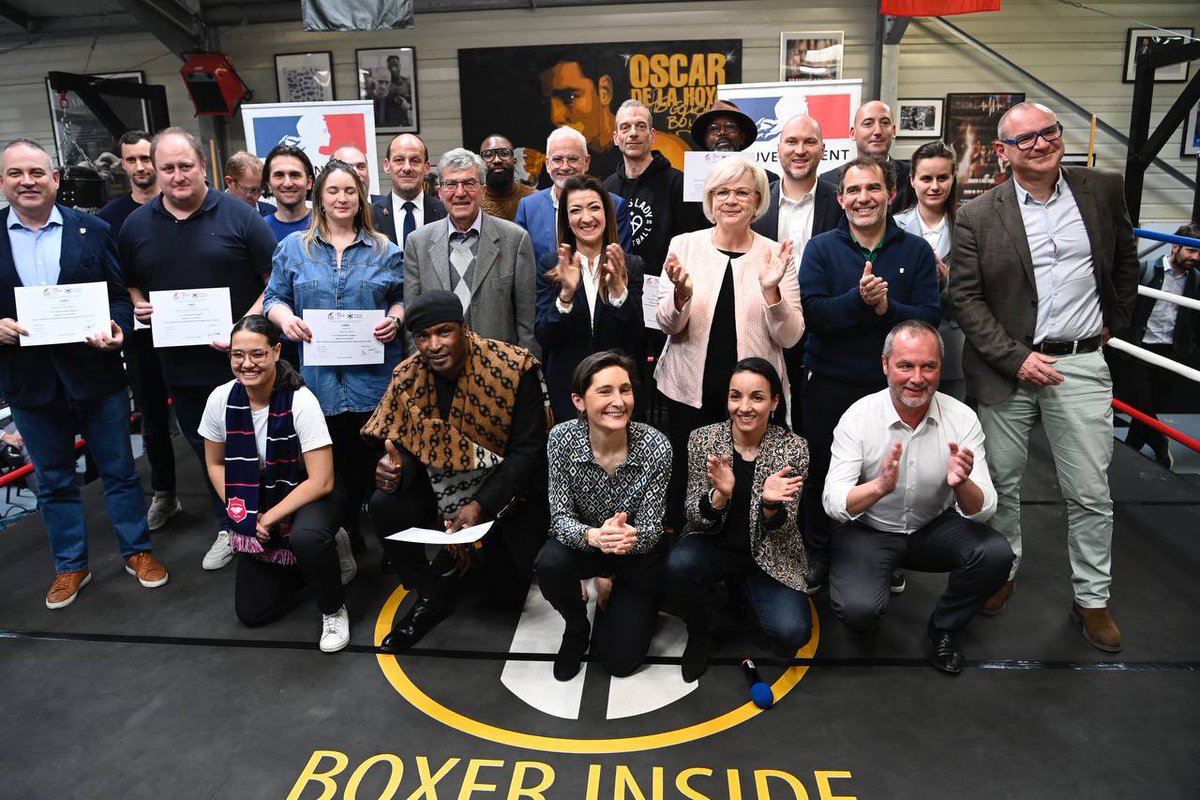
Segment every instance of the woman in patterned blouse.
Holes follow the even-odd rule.
[[[780,654],[791,656],[811,637],[811,613],[804,580],[807,563],[798,521],[798,501],[810,458],[805,440],[769,420],[783,397],[783,386],[775,368],[763,358],[753,357],[739,361],[732,370],[727,397],[728,421],[696,429],[689,438],[685,532],[667,559],[667,586],[688,627],[688,642],[683,656],[682,673],[684,681],[695,681],[705,672],[714,630],[707,598],[710,588],[721,579],[740,584],[765,634]]]
[[[552,538],[542,547],[536,562],[537,583],[544,597],[564,618],[566,625],[553,676],[562,682],[577,676],[589,641],[590,627],[580,581],[597,576],[612,577],[612,589],[606,605],[597,618],[593,653],[611,676],[628,676],[642,664],[655,631],[665,542],[662,525],[672,450],[665,436],[647,425],[632,422],[634,361],[619,351],[601,351],[585,358],[574,371],[572,399],[580,418],[557,425],[548,435],[549,481]]]

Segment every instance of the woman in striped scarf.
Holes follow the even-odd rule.
[[[230,362],[235,379],[211,392],[198,432],[204,438],[208,474],[226,506],[233,547],[239,553],[235,586],[235,612],[246,626],[266,625],[286,612],[294,603],[299,589],[313,585],[323,620],[320,648],[327,653],[339,650],[349,644],[349,626],[335,540],[337,517],[335,505],[328,497],[333,487],[333,461],[331,440],[319,402],[296,371],[285,361],[280,361],[280,327],[262,315],[248,315],[234,325],[231,336]]]

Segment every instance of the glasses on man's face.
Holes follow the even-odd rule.
[[[248,197],[257,197],[261,195],[262,191],[261,186],[257,185],[248,186],[235,182],[235,185],[242,194]]]
[[[1018,150],[1025,151],[1032,150],[1036,145],[1038,139],[1040,138],[1047,142],[1052,142],[1061,138],[1063,133],[1063,127],[1061,123],[1057,122],[1038,131],[1028,132],[1012,138],[1000,139],[1004,144],[1016,146]]]
[[[235,364],[239,364],[249,358],[252,363],[263,363],[272,351],[263,349],[256,349],[251,351],[233,350],[229,351],[230,361]]]
[[[708,125],[707,130],[708,134],[727,133],[733,133],[740,130],[739,124],[732,120],[725,120],[721,121],[714,121]]]
[[[737,188],[733,189],[722,187],[713,191],[712,195],[715,200],[719,202],[724,202],[732,196],[740,203],[749,202],[757,193],[756,191],[744,188]]]
[[[513,157],[514,153],[513,149],[509,148],[495,148],[484,150],[480,153],[481,157],[486,161],[497,159],[504,159]]]
[[[476,192],[481,184],[477,179],[470,179],[460,180],[450,179],[440,181],[441,187],[452,194],[456,193],[460,186],[468,193]]]
[[[556,166],[561,166],[565,164],[576,166],[582,162],[582,157],[577,155],[555,155],[549,159],[549,163]]]

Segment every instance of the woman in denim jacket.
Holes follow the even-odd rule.
[[[403,309],[403,257],[398,247],[373,229],[365,187],[351,165],[331,159],[316,180],[313,192],[312,224],[307,231],[292,233],[280,242],[274,254],[272,273],[264,297],[264,312],[292,341],[313,344],[313,333],[304,319],[319,310],[324,316],[335,310],[347,315],[360,310],[375,315],[384,312],[372,331],[376,341],[383,344],[383,363],[316,366],[301,362],[301,374],[320,402],[333,443],[335,483],[333,497],[339,508],[339,520],[359,550],[362,539],[358,531],[359,511],[372,484],[374,457],[359,433],[388,385],[392,370],[403,358],[402,338],[398,335]],[[343,583],[353,577],[352,560],[346,557],[347,538],[340,531],[338,544],[343,555]]]

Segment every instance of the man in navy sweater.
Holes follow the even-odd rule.
[[[931,250],[922,238],[905,232],[892,221],[887,209],[896,191],[896,173],[889,161],[861,155],[838,172],[837,199],[847,217],[837,228],[812,238],[805,249],[798,273],[807,334],[804,366],[808,377],[803,397],[803,434],[809,444],[810,464],[803,495],[804,523],[802,528],[810,566],[807,581],[811,593],[823,584],[828,568],[830,522],[822,505],[822,493],[829,464],[834,430],[843,413],[857,400],[885,387],[886,383],[879,367],[879,354],[888,331],[901,320],[921,319],[936,327],[941,317],[936,265]]]

